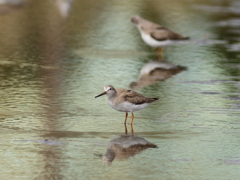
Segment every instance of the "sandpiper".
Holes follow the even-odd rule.
[[[182,40],[186,40],[190,38],[188,37],[186,37],[179,34],[166,27],[159,25],[155,23],[151,22],[136,15],[131,17],[131,21],[138,29],[144,42],[150,46],[152,47],[156,47],[157,49],[157,55],[161,56],[160,57],[161,60],[162,58],[162,53],[163,49],[160,47],[173,44]]]
[[[115,89],[112,85],[108,85],[104,87],[104,92],[94,97],[96,98],[106,94],[108,98],[108,101],[111,107],[116,110],[121,112],[125,112],[126,114],[124,122],[125,125],[127,120],[128,114],[128,112],[131,112],[132,114],[131,118],[130,125],[132,125],[134,119],[134,115],[133,112],[140,110],[146,107],[147,107],[147,105],[159,99],[157,98],[149,98],[142,95],[134,91],[121,88],[117,89]]]

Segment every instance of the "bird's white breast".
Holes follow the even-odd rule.
[[[155,47],[164,46],[172,44],[173,42],[172,40],[168,40],[158,41],[151,37],[150,34],[147,34],[143,32],[141,32],[141,36],[144,42],[150,46]]]
[[[132,112],[140,110],[148,106],[148,103],[140,104],[136,105],[126,101],[118,104],[113,104],[112,101],[108,101],[111,107],[116,110],[122,112]]]

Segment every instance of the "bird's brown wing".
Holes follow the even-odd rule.
[[[133,104],[138,104],[151,103],[157,100],[157,98],[149,98],[142,95],[134,91],[130,90],[126,90],[126,92],[123,97],[124,100],[129,102]]]
[[[169,29],[165,27],[161,26],[156,26],[154,30],[150,33],[151,37],[159,41],[170,40],[182,40],[189,39],[189,37],[185,37],[177,33],[176,33]]]

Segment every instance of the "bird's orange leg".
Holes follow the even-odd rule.
[[[128,117],[128,113],[126,112],[124,124],[126,125],[127,117]]]
[[[134,114],[132,113],[131,119],[132,117],[130,124],[131,125],[132,125],[134,118]]]
[[[161,47],[157,47],[156,50],[156,54],[157,58],[159,61],[163,61],[163,48]]]

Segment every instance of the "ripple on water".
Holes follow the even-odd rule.
[[[222,159],[223,162],[230,165],[240,165],[240,158],[238,157],[239,158],[226,159]]]

